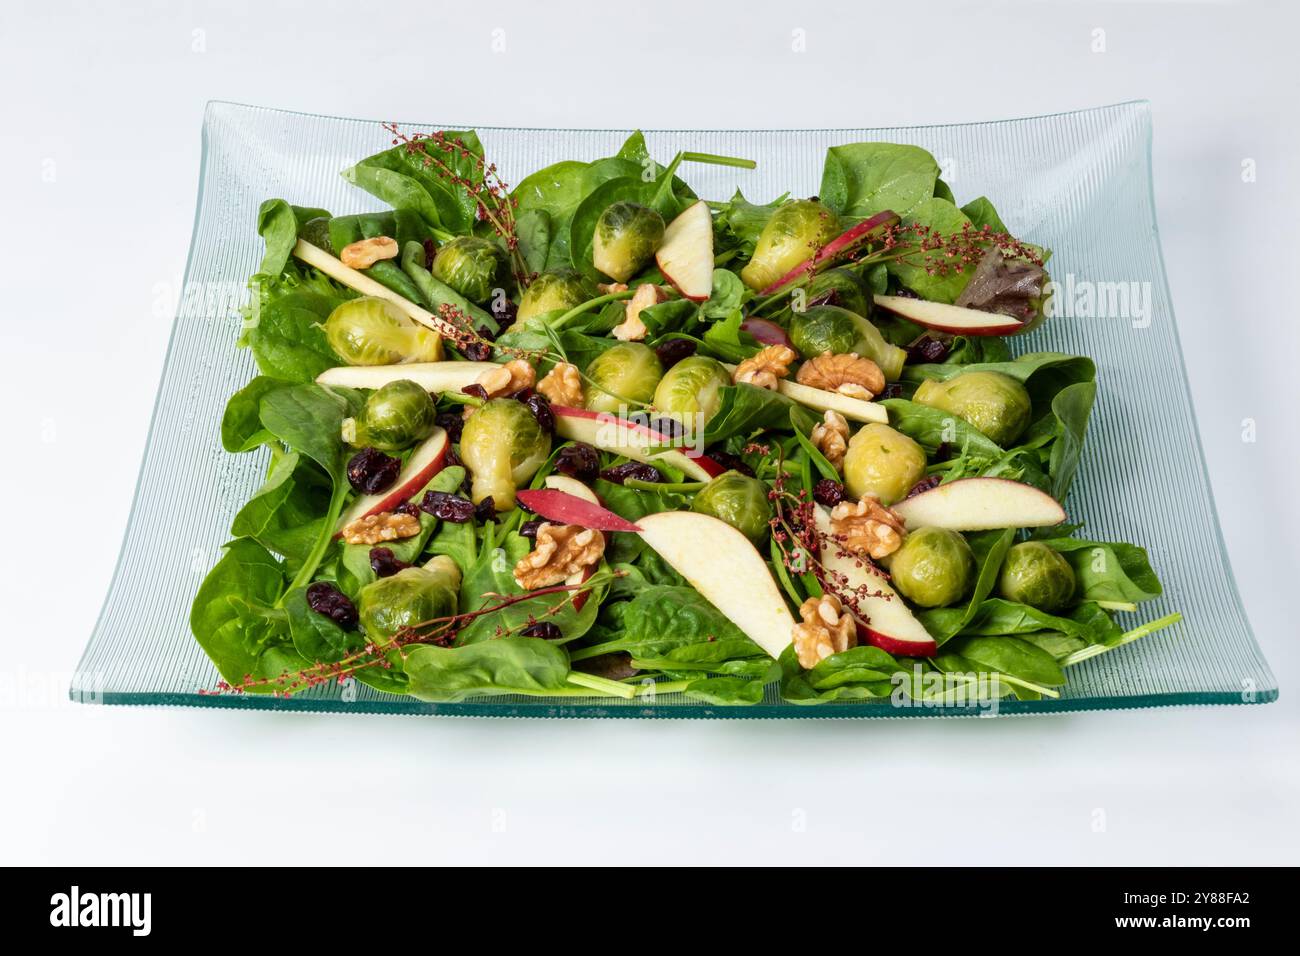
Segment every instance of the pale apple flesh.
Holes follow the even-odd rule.
[[[1065,521],[1066,515],[1061,505],[1050,495],[1030,485],[1006,479],[989,477],[971,477],[942,484],[895,504],[891,508],[904,522],[908,530],[924,527],[933,527],[956,531],[972,531],[1053,526]]]
[[[668,225],[656,254],[657,265],[664,276],[684,298],[699,302],[707,300],[711,294],[714,263],[712,216],[706,201],[700,200],[687,208]]]
[[[883,405],[843,395],[837,392],[816,388],[781,378],[778,382],[778,392],[796,402],[819,412],[834,411],[853,421],[888,424],[888,412]],[[734,372],[737,366],[723,363],[728,370]]]
[[[970,336],[1002,336],[1016,333],[1024,327],[1023,323],[1011,316],[971,309],[948,304],[907,297],[880,295],[873,295],[875,305],[920,325],[933,330]]]
[[[860,638],[868,643],[896,656],[931,657],[937,653],[937,643],[894,590],[887,580],[865,556],[859,557],[847,552],[836,540],[828,511],[818,506],[815,510],[816,527],[822,542],[820,560],[829,578],[836,580],[842,578],[846,589],[845,596],[851,596],[856,607],[849,608],[856,621]]]
[[[444,467],[450,445],[446,431],[436,427],[433,432],[413,451],[392,486],[379,494],[363,495],[355,500],[343,515],[336,528],[336,536],[350,523],[361,518],[391,510],[418,492]]]
[[[432,393],[457,392],[477,381],[484,372],[499,367],[491,362],[446,361],[376,366],[347,366],[332,368],[321,373],[315,381],[319,384],[364,389],[377,389],[396,380],[410,380]]]
[[[726,617],[775,659],[791,644],[795,622],[764,559],[745,535],[719,519],[698,513],[673,511],[650,514],[638,520],[642,539]]]
[[[707,481],[727,470],[708,456],[688,454],[681,450],[656,447],[671,442],[672,438],[647,427],[624,420],[613,414],[553,404],[551,408],[556,422],[556,433],[563,438],[586,443],[605,451],[649,464],[664,464],[677,468],[696,480]]]

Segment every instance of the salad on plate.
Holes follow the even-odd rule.
[[[260,372],[229,400],[220,428],[227,452],[267,451],[265,481],[233,518],[230,542],[194,597],[191,630],[222,676],[213,693],[291,694],[350,677],[379,691],[439,703],[492,695],[650,699],[674,693],[714,705],[821,704],[846,700],[940,704],[1059,697],[1073,665],[1177,622],[1177,613],[1140,624],[1134,613],[1162,587],[1140,545],[1091,539],[1067,504],[1098,384],[1090,357],[1032,350],[1032,330],[1049,316],[1048,250],[1012,235],[987,197],[958,204],[931,154],[915,146],[861,142],[829,148],[817,196],[701,198],[676,174],[688,162],[752,169],[748,160],[685,151],[661,166],[637,132],[613,156],[557,162],[507,187],[472,130],[409,134],[390,124],[391,146],[342,172],[388,209],[343,217],[277,198],[262,203],[256,226],[265,243],[240,338]]]

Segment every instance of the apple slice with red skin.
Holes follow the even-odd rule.
[[[908,530],[924,527],[935,527],[955,531],[970,531],[1053,526],[1065,521],[1066,515],[1061,505],[1050,495],[1030,485],[1002,478],[986,477],[970,477],[938,485],[895,504],[891,508],[904,522]]]
[[[1014,334],[1026,327],[1024,323],[1010,316],[915,298],[883,295],[874,295],[873,300],[876,306],[931,330],[970,336],[1000,336]]]
[[[704,455],[677,449],[658,449],[653,447],[670,443],[673,438],[649,427],[624,420],[613,414],[566,406],[551,405],[556,422],[556,433],[564,438],[589,444],[606,451],[649,464],[661,463],[677,468],[696,480],[707,481],[727,470],[721,464]]]
[[[888,413],[884,405],[847,396],[833,391],[811,387],[788,379],[779,379],[777,389],[779,393],[800,404],[819,412],[834,411],[853,421],[888,424]],[[735,372],[736,366],[723,362],[728,371]]]
[[[860,639],[895,656],[932,657],[938,652],[937,643],[867,557],[852,555],[836,542],[829,514],[824,508],[815,508],[816,526],[822,541],[820,560],[823,567],[833,575],[842,576],[857,608],[849,608],[856,621]]]
[[[599,497],[591,488],[574,478],[559,474],[551,474],[544,481],[548,491],[569,496],[586,510],[580,513],[589,517],[591,507],[599,508],[603,521],[607,515],[628,526],[632,530],[639,530],[635,525],[631,525],[619,516],[605,510]],[[596,527],[577,519],[578,515],[571,507],[567,512],[563,509],[550,516],[544,513],[543,508],[533,507],[526,498],[522,501],[543,517],[552,520],[581,524],[585,527]],[[596,565],[591,565],[566,579],[566,585],[575,586],[583,584],[597,571]],[[581,611],[592,593],[588,590],[576,593],[571,601],[575,611]],[[535,495],[536,491],[527,491],[516,494]],[[560,517],[566,513],[569,517]]]
[[[375,366],[347,366],[328,369],[315,379],[318,384],[367,389],[376,389],[397,380],[410,380],[431,392],[455,392],[475,383],[483,372],[497,367],[493,362],[445,361]]]
[[[711,294],[714,263],[712,215],[706,202],[701,200],[688,207],[668,225],[655,255],[657,264],[662,274],[684,298],[698,302],[706,301]]]
[[[726,617],[775,659],[792,641],[795,622],[764,559],[744,534],[713,516],[685,511],[669,511],[650,514],[638,519],[642,539]]]
[[[878,213],[859,223],[830,241],[811,257],[800,264],[762,291],[761,295],[770,295],[781,291],[830,262],[851,252],[856,246],[869,242],[883,234],[886,229],[901,222],[899,216],[887,210]]]
[[[641,530],[637,525],[608,510],[596,502],[556,488],[543,488],[517,492],[517,498],[526,508],[550,522],[575,525],[604,532],[637,532]]]
[[[391,510],[421,490],[445,465],[450,443],[444,429],[436,426],[430,436],[414,449],[394,483],[382,493],[360,496],[342,516],[336,529],[335,536],[339,535],[346,526],[357,519]]]
[[[776,323],[769,320],[758,318],[746,318],[741,322],[740,327],[742,331],[747,333],[763,345],[782,345],[793,349],[793,345],[785,329]]]

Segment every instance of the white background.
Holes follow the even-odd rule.
[[[1300,767],[1297,726],[1295,431],[1297,331],[1297,12],[1291,3],[729,3],[350,3],[99,4],[5,3],[0,9],[0,278],[3,543],[0,548],[0,861],[69,863],[279,861],[528,862],[1161,863],[1296,862]],[[180,283],[192,224],[203,104],[217,98],[341,115],[407,119],[468,118],[484,125],[695,127],[873,126],[978,120],[1056,111],[1145,97],[1153,101],[1157,195],[1164,246],[1195,402],[1227,542],[1251,619],[1284,691],[1273,706],[1110,713],[996,721],[517,722],[75,707],[61,701],[108,584],[130,503],[172,317],[159,292]],[[1243,442],[1243,419],[1256,421],[1257,442]],[[1242,182],[1245,159],[1255,160],[1257,182]],[[492,52],[494,29],[504,30],[505,52]],[[805,30],[806,52],[793,51],[794,30]]]

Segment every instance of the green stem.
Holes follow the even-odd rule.
[[[757,165],[756,161],[741,158],[724,156],[713,154],[684,151],[678,153],[661,175],[660,183],[651,201],[652,208],[659,208],[671,190],[674,175],[682,162],[689,162],[752,169]]]
[[[348,492],[348,485],[342,480],[336,477],[332,494],[324,524],[312,549],[287,589],[274,606],[278,608],[289,593],[310,583],[334,536],[335,528]]]
[[[612,696],[616,696],[626,699],[633,699],[636,695],[636,691],[634,686],[629,685],[581,672],[570,672],[566,679],[569,683]]]
[[[1128,612],[1133,612],[1137,610],[1137,605],[1131,602],[1111,601],[1099,600],[1095,602],[1099,607],[1108,610]]]
[[[1061,662],[1062,666],[1070,666],[1092,658],[1113,649],[1133,642],[1150,634],[1180,622],[1183,618],[1180,612],[1174,612],[1124,633],[1118,641],[1111,645],[1095,644],[1081,649],[1065,657]]]
[[[656,695],[660,694],[677,693],[684,691],[691,682],[684,680],[674,681],[647,682],[636,685],[636,696],[646,696],[652,693]]]
[[[623,483],[626,487],[630,487],[639,490],[667,492],[678,492],[687,493],[697,491],[705,487],[708,482],[698,481],[673,483],[665,482],[661,483],[632,478],[626,478]]]
[[[554,330],[558,330],[574,318],[608,302],[631,298],[634,292],[630,290],[622,292],[616,292],[603,295],[587,301],[575,307],[562,315],[549,325]]]
[[[601,645],[597,644],[570,650],[569,655],[571,662],[576,662],[596,657],[615,652]]]

